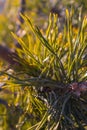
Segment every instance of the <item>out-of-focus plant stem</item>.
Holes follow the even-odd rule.
[[[17,26],[16,33],[18,36],[22,34],[19,34],[19,32],[21,28],[21,24],[25,23],[24,22],[24,21],[20,14],[22,14],[23,15],[26,9],[26,0],[20,0],[20,6],[18,14],[18,23],[16,24]],[[17,47],[21,47],[17,41],[16,40],[15,44]]]
[[[13,52],[8,48],[5,46],[0,45],[0,58],[1,58],[6,61],[10,64],[12,65],[13,64],[19,64],[17,63],[16,62],[13,58],[13,57],[17,58],[17,54]],[[20,0],[20,6],[18,14],[18,19],[19,23],[18,21],[16,25],[17,25],[17,27],[16,34],[19,35],[18,32],[19,32],[21,28],[21,24],[25,23],[24,22],[24,21],[20,14],[24,14],[25,10],[26,0]],[[15,41],[16,48],[17,47],[21,47],[18,42],[19,41]],[[21,34],[20,33],[20,35],[21,35]]]
[[[11,51],[8,47],[1,45],[0,46],[0,58],[6,61],[11,65],[14,64],[19,64],[13,59],[16,58],[18,57],[16,53]]]

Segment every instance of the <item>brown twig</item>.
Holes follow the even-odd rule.
[[[8,108],[8,104],[5,100],[0,98],[0,104],[2,104],[6,106],[6,108]]]
[[[11,51],[8,47],[1,45],[0,46],[0,58],[5,61],[7,61],[10,65],[19,64],[15,59],[18,59],[18,55],[14,52]]]

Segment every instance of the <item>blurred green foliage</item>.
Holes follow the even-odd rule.
[[[75,10],[75,8],[79,10],[80,7],[83,6],[83,14],[85,13],[87,8],[86,5],[87,5],[85,0],[81,0],[77,1],[73,0],[68,1],[64,0],[58,1],[60,0],[55,0],[54,2],[50,0],[46,1],[46,0],[39,1],[41,0],[36,0],[30,1],[26,0],[26,11],[25,13],[29,15],[29,16],[37,26],[41,27],[46,28],[47,24],[48,14],[49,16],[49,14],[53,7],[54,8],[58,10],[58,13],[60,13],[64,10],[66,9],[64,8],[71,8],[72,5],[74,8]],[[12,47],[13,46],[12,44],[13,40],[10,33],[12,30],[12,32],[16,32],[16,24],[18,21],[18,11],[20,7],[20,1],[18,0],[6,0],[4,9],[2,13],[3,14],[0,14],[0,43],[4,42],[6,45],[7,43],[7,45]],[[75,15],[80,11],[76,11],[77,13]],[[64,16],[65,15],[61,16],[64,17]]]

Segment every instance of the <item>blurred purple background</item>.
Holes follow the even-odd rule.
[[[5,2],[7,0],[0,0],[0,13],[3,11]]]

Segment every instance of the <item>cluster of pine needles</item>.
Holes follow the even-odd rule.
[[[13,57],[18,64],[11,66],[12,69],[11,72],[7,71],[0,71],[0,75],[6,76],[3,87],[9,89],[12,96],[8,101],[8,105],[6,109],[7,118],[6,122],[10,124],[9,127],[13,127],[19,130],[23,129],[24,130],[73,130],[77,129],[84,130],[87,125],[87,67],[87,17],[82,18],[80,12],[78,19],[78,24],[76,29],[73,24],[74,10],[70,11],[66,10],[66,15],[64,29],[62,32],[58,32],[58,16],[55,14],[49,14],[48,26],[45,32],[41,30],[36,26],[33,25],[28,16],[24,15],[21,15],[25,22],[26,23],[25,30],[27,32],[25,37],[21,38],[12,33],[13,37],[17,40],[21,47],[22,48],[16,48],[16,52],[18,56],[18,58]],[[13,121],[11,120],[13,116]]]

